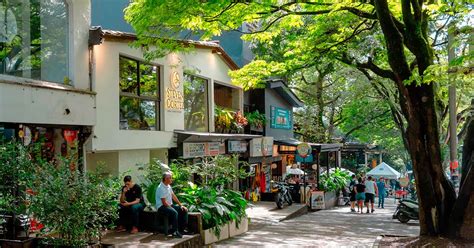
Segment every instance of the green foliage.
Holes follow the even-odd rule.
[[[143,192],[146,196],[146,199],[154,206],[156,202],[156,188],[158,187],[162,180],[163,173],[168,171],[172,173],[173,185],[173,191],[177,194],[182,191],[183,187],[187,187],[191,174],[191,167],[183,162],[178,160],[174,160],[169,166],[164,164],[158,160],[153,160],[152,162],[139,166],[139,170],[143,172],[144,177],[143,184]]]
[[[342,189],[346,186],[347,182],[350,178],[349,174],[348,173],[337,168],[336,170],[328,175],[326,172],[326,174],[322,174],[320,177],[319,189],[320,189],[327,192],[332,191],[337,191]]]
[[[76,247],[85,246],[90,241],[101,236],[101,231],[111,227],[118,216],[117,205],[118,207],[118,198],[117,193],[120,189],[119,181],[115,178],[104,176],[100,171],[83,173],[77,169],[70,166],[72,161],[62,158],[60,158],[57,165],[51,164],[46,164],[41,170],[37,171],[37,179],[32,190],[36,193],[31,202],[31,209],[35,216],[45,227],[42,232],[51,238],[44,241],[55,246],[69,246]]]
[[[244,178],[250,175],[245,171],[245,167],[249,165],[245,162],[239,161],[239,155],[225,156],[219,155],[214,157],[203,158],[201,162],[197,163],[192,166],[192,172],[197,174],[201,179],[201,184],[213,188],[222,188],[227,186],[239,179]]]
[[[203,222],[203,228],[206,229],[212,228],[213,232],[219,237],[221,231],[220,226],[227,223],[232,220],[236,221],[236,223],[241,223],[242,218],[246,216],[245,210],[248,202],[241,196],[240,192],[224,189],[225,190],[220,190],[213,187],[205,186],[200,187],[194,184],[190,183],[189,187],[184,189],[183,193],[179,194],[181,201],[188,206],[190,212],[199,212],[202,214]]]
[[[264,113],[260,113],[257,109],[256,111],[246,113],[245,116],[247,119],[250,126],[258,128],[263,128],[266,124],[266,117]]]

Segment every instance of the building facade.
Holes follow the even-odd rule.
[[[1,24],[0,33],[0,115],[0,135],[7,139],[16,138],[21,140],[26,145],[41,139],[44,144],[43,155],[50,159],[54,159],[57,155],[83,157],[84,151],[83,147],[90,135],[92,126],[96,125],[96,95],[91,85],[91,80],[89,76],[89,55],[88,36],[90,21],[90,2],[86,0],[60,0],[48,2],[22,0],[24,1],[4,1],[0,6],[6,20]]]

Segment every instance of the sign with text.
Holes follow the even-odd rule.
[[[183,158],[192,158],[199,157],[212,156],[216,156],[224,153],[221,148],[221,143],[217,142],[207,142],[205,143],[183,143]]]
[[[169,87],[166,88],[165,96],[165,100],[166,108],[169,111],[181,112],[184,108],[184,97],[183,90],[179,88],[181,84],[181,80],[177,71],[174,71],[171,73]]]
[[[228,141],[228,152],[231,153],[245,153],[247,150],[247,142],[243,141]]]
[[[250,157],[254,157],[269,156],[273,155],[273,137],[264,137],[262,138],[256,138],[251,140],[250,143]]]
[[[311,209],[323,209],[325,208],[324,195],[324,191],[314,191],[312,192],[311,193]]]
[[[270,127],[276,129],[286,129],[291,130],[292,128],[292,115],[290,110],[285,109],[273,106],[271,106],[271,111],[270,116],[271,118]]]

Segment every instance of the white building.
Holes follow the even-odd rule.
[[[96,122],[91,140],[87,147],[87,168],[92,169],[102,162],[111,173],[117,175],[130,171],[131,175],[136,175],[137,164],[145,164],[156,158],[167,163],[169,149],[177,148],[181,144],[179,153],[182,153],[182,145],[178,138],[181,134],[174,133],[177,130],[194,131],[197,136],[203,135],[209,137],[209,133],[215,131],[214,122],[214,109],[216,105],[237,110],[243,110],[243,92],[241,88],[232,85],[228,72],[238,67],[218,44],[210,42],[192,42],[195,48],[191,53],[170,54],[162,58],[147,62],[141,49],[131,48],[130,43],[136,39],[135,34],[105,30],[103,34],[103,43],[93,48],[92,59],[92,76],[93,88],[96,93]],[[216,146],[217,152],[223,144],[223,137],[218,135],[215,139],[201,139],[194,137],[193,142],[208,142],[221,140]]]
[[[18,137],[26,144],[44,138],[44,155],[51,158],[59,154],[66,155],[78,152],[81,157],[83,146],[96,122],[95,102],[96,96],[89,77],[89,54],[88,37],[90,21],[90,0],[65,0],[43,1],[17,0],[19,1],[0,1],[0,9],[2,20],[0,24],[0,135],[7,138]]]

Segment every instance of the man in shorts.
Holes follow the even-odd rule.
[[[367,209],[367,213],[369,213],[369,202],[371,206],[371,211],[373,214],[374,210],[374,199],[378,192],[377,187],[375,182],[371,176],[369,176],[365,183],[365,189],[366,187],[365,194],[365,202]]]

